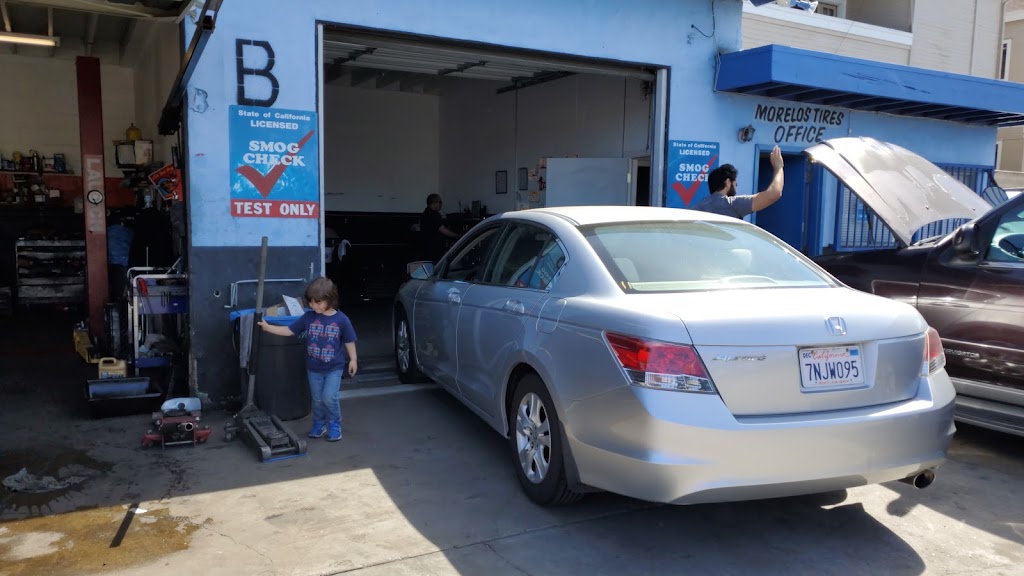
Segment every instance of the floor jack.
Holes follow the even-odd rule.
[[[199,398],[173,398],[163,403],[159,412],[152,413],[153,426],[143,437],[142,443],[143,447],[190,444],[194,446],[206,442],[212,431],[209,426],[201,425],[201,402]]]
[[[261,330],[258,324],[262,318],[262,311],[268,240],[263,236],[260,255],[256,297],[256,307],[254,313],[250,355],[247,369],[248,381],[246,403],[242,408],[225,427],[224,441],[232,441],[236,435],[240,435],[244,441],[258,451],[261,462],[306,454],[306,441],[295,434],[276,415],[268,414],[258,408],[253,400],[256,382],[256,368]]]

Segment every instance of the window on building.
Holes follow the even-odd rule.
[[[999,170],[1001,165],[1001,161],[1002,147],[1003,142],[1001,140],[996,142],[995,152],[994,165],[995,169]]]
[[[818,4],[816,11],[817,14],[822,14],[828,16],[835,17],[839,17],[839,8],[837,5],[825,3],[822,2]]]
[[[1000,66],[1000,73],[999,78],[1003,80],[1008,80],[1011,52],[1012,41],[1009,39],[1004,39],[1002,43]]]

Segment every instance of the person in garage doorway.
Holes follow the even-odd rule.
[[[741,218],[769,207],[781,198],[784,185],[784,164],[780,148],[775,145],[770,156],[770,161],[774,171],[771,183],[764,191],[753,195],[736,195],[737,190],[736,179],[738,174],[736,168],[730,164],[725,164],[712,171],[707,178],[711,194],[696,204],[692,209]]]
[[[455,239],[460,236],[445,226],[441,211],[443,203],[440,194],[430,194],[425,201],[427,205],[420,218],[421,250],[421,259],[429,261],[436,264],[446,252],[444,238]]]
[[[258,324],[266,332],[280,336],[292,336],[305,335],[307,377],[311,393],[313,423],[307,437],[320,438],[326,434],[328,442],[342,439],[341,422],[340,391],[345,374],[353,378],[358,370],[356,343],[356,333],[349,318],[338,309],[339,296],[336,285],[329,279],[321,277],[310,283],[304,295],[311,309],[288,326],[270,324],[264,317]]]

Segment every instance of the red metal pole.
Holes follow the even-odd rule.
[[[104,193],[104,152],[100,63],[99,59],[90,57],[76,57],[76,63],[83,183],[87,270],[88,303],[91,333],[95,336],[103,333],[103,309],[109,294],[106,227],[106,201]],[[99,191],[100,195],[93,194],[90,201],[90,191]]]

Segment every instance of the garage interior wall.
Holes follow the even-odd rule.
[[[515,209],[518,167],[536,168],[540,159],[550,157],[617,158],[648,155],[650,96],[644,94],[644,82],[617,77],[590,75],[575,75],[515,92],[496,94],[496,88],[506,85],[487,82],[463,82],[442,99],[442,165],[441,180],[447,195],[464,203],[480,200],[492,213]],[[495,173],[498,169],[507,171],[509,194],[500,196],[495,193]]]
[[[4,76],[3,88],[0,92],[0,151],[8,159],[15,150],[25,154],[30,150],[36,150],[43,156],[51,156],[56,152],[64,153],[69,167],[76,174],[81,174],[81,159],[75,65],[75,57],[55,58],[2,54],[0,58],[0,67]],[[124,137],[124,131],[135,119],[134,69],[128,67],[101,63],[101,71],[105,166],[107,176],[118,175],[112,140]]]
[[[535,168],[542,157],[617,158],[649,155],[651,97],[642,81],[609,76],[576,75],[529,88],[497,94],[506,83],[467,79],[449,79],[441,87],[441,95],[423,94],[332,85],[325,86],[325,172],[326,210],[331,211],[389,212],[420,212],[426,195],[437,192],[445,196],[445,211],[455,211],[479,200],[493,213],[515,208],[517,167]],[[495,172],[507,171],[509,194],[497,195],[495,189]]]
[[[440,98],[434,95],[329,85],[325,86],[324,149],[325,209],[329,211],[390,212],[411,212],[423,210],[423,197],[439,191],[440,129]]]
[[[178,27],[172,24],[158,24],[140,23],[139,26],[148,25],[148,29],[140,35],[143,43],[134,60],[135,125],[142,129],[144,138],[154,141],[154,160],[168,163],[172,160],[171,148],[176,142],[175,136],[160,136],[157,127],[164,105],[175,80],[181,61],[180,35]]]

